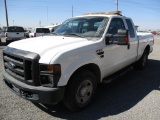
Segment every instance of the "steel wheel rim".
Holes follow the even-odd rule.
[[[93,90],[93,85],[91,81],[90,80],[86,80],[82,82],[79,86],[76,93],[76,99],[79,104],[85,104],[91,97]]]

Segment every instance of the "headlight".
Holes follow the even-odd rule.
[[[56,87],[61,75],[61,68],[60,64],[48,65],[44,64],[40,64],[40,81],[42,86],[51,87]]]

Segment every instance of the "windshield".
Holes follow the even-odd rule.
[[[54,32],[54,34],[61,35],[69,35],[73,36],[73,35],[78,37],[82,37],[99,38],[103,35],[105,29],[108,21],[108,18],[106,17],[101,17],[93,16],[95,17],[91,16],[93,17],[86,17],[76,18],[70,19],[61,24]]]

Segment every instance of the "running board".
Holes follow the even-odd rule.
[[[133,70],[133,66],[129,66],[125,68],[107,77],[102,80],[102,83],[109,83],[121,76],[130,71]]]

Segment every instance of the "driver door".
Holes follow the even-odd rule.
[[[129,50],[127,45],[126,45],[108,44],[110,45],[106,45],[104,49],[103,48],[104,52],[104,56],[103,63],[105,70],[105,77],[114,73],[125,67],[130,64],[130,60],[129,62],[128,59],[130,56],[130,48]],[[113,34],[113,35],[118,33],[118,29],[126,29],[123,19],[119,18],[113,18],[110,23],[107,34]]]

